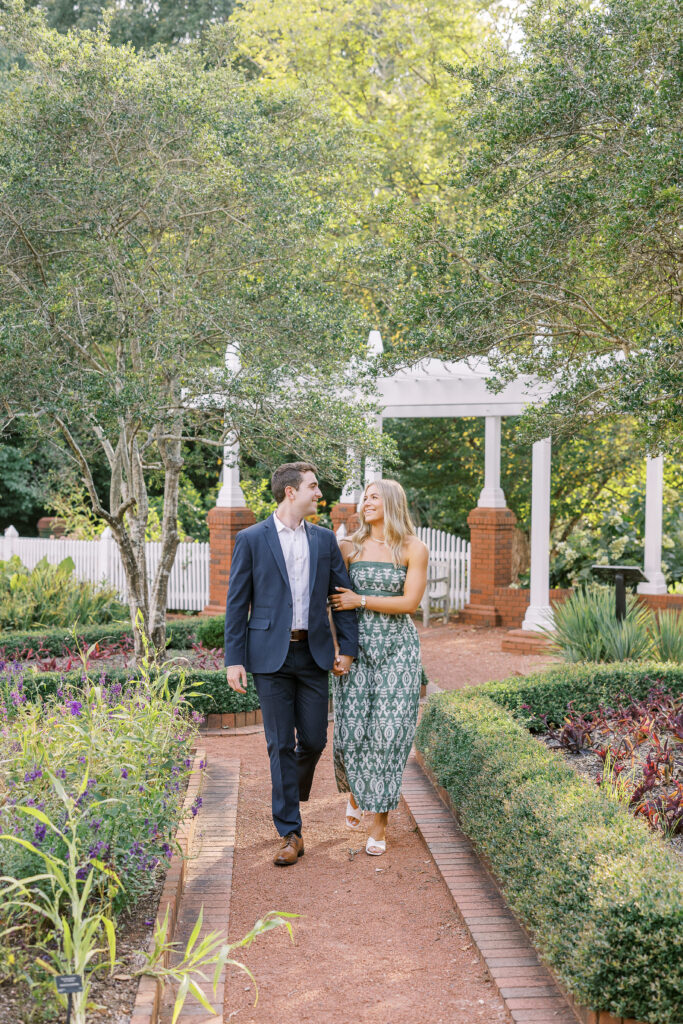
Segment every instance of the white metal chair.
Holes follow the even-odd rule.
[[[452,581],[452,565],[450,561],[430,561],[428,567],[428,577],[426,589],[422,600],[423,624],[427,628],[432,617],[442,616],[444,624],[448,622],[450,607],[450,596]]]

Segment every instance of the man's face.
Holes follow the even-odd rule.
[[[315,473],[308,471],[303,474],[303,477],[298,489],[291,488],[287,488],[287,493],[293,495],[292,506],[292,510],[303,518],[317,513],[317,505],[322,496]]]

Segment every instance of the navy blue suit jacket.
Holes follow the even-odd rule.
[[[289,648],[292,623],[293,605],[285,562],[276,526],[272,517],[240,531],[237,536],[231,563],[225,625],[225,665],[243,665],[252,673],[274,673],[283,665]],[[305,522],[310,554],[308,643],[312,656],[321,669],[330,671],[334,662],[334,645],[327,612],[327,599],[337,586],[353,588],[333,531]],[[358,631],[356,610],[333,613],[340,653],[356,657],[358,649]]]

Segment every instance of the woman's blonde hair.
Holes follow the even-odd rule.
[[[371,533],[371,525],[364,520],[364,497],[370,486],[375,486],[382,497],[384,512],[384,532],[385,542],[392,555],[393,565],[400,566],[402,549],[407,537],[415,536],[415,529],[410,516],[405,491],[398,481],[387,479],[380,479],[366,485],[359,512],[360,524],[359,529],[348,538],[353,545],[352,561],[359,557],[365,542]]]

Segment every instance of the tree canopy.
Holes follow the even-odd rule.
[[[322,3],[318,0],[297,0],[295,6],[285,0],[248,0],[236,6],[231,22],[236,34],[237,51],[254,74],[273,81],[302,84],[314,90],[331,113],[342,121],[364,129],[377,157],[370,186],[407,195],[413,200],[440,191],[446,178],[451,126],[448,105],[462,90],[462,85],[445,70],[449,61],[471,62],[491,31],[483,14],[492,2],[437,0],[369,3],[365,0],[340,0],[334,3]],[[350,159],[350,174],[359,172]]]
[[[368,325],[353,297],[354,283],[346,268],[344,249],[356,226],[353,210],[345,201],[338,154],[354,145],[349,132],[340,133],[304,94],[247,80],[231,67],[224,34],[218,29],[204,45],[148,54],[109,44],[105,31],[58,34],[16,2],[3,14],[1,29],[27,63],[13,69],[0,115],[0,404],[9,419],[35,418],[61,442],[78,466],[97,514],[111,526],[126,567],[132,612],[141,610],[151,635],[163,633],[166,585],[178,541],[176,521],[184,441],[197,440],[220,447],[226,435],[239,437],[246,454],[277,457],[282,451],[317,460],[327,475],[344,479],[348,446],[374,447],[361,400],[349,402],[350,387],[372,387],[372,371],[361,362]],[[148,484],[152,472],[163,475],[162,560],[151,586],[147,582],[144,540],[149,511]],[[104,454],[112,481],[106,497],[95,487],[90,464]]]
[[[618,3],[588,4],[580,0],[533,0],[524,18],[521,46],[510,50],[492,44],[476,67],[452,66],[452,73],[467,89],[452,122],[450,201],[465,214],[454,223],[446,223],[436,208],[421,214],[385,266],[395,285],[390,315],[405,350],[457,357],[488,352],[503,380],[527,371],[558,384],[549,405],[529,415],[535,437],[572,424],[577,414],[594,417],[631,414],[646,446],[681,451],[680,412],[683,388],[681,217],[683,213],[683,74],[683,25],[677,0],[622,0]]]
[[[170,45],[198,38],[204,30],[217,23],[227,20],[234,7],[234,0],[192,0],[191,4],[182,0],[161,0],[153,4],[143,0],[119,0],[114,7],[106,0],[29,0],[27,7],[36,7],[45,13],[48,25],[63,33],[73,28],[94,29],[100,26],[105,12],[110,14],[110,41],[115,44],[130,43],[137,49],[148,48],[156,44]]]

